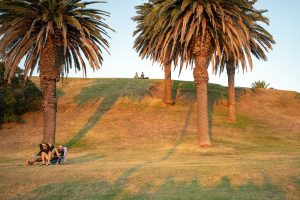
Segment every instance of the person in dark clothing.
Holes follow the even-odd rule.
[[[50,161],[51,161],[53,154],[52,156],[52,152],[54,148],[54,146],[48,143],[44,144],[42,144],[41,156],[42,160],[42,165],[50,165]]]
[[[52,155],[52,151],[54,148],[54,146],[49,144],[44,143],[40,143],[42,144],[39,144],[40,151],[35,155],[33,155],[33,160],[31,161],[27,160],[25,163],[25,165],[32,165],[36,162],[40,162],[43,161],[42,155],[43,153],[49,155],[50,150]],[[45,164],[45,159],[44,162]]]
[[[142,79],[149,79],[149,77],[145,77],[144,73],[142,71],[141,78]]]

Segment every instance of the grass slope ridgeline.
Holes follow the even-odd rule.
[[[241,88],[237,89],[237,123],[227,123],[226,88],[215,84],[209,84],[209,105],[210,131],[213,143],[213,148],[200,149],[198,145],[195,93],[193,82],[174,81],[174,95],[176,99],[176,106],[167,107],[161,103],[163,80],[107,79],[68,79],[58,86],[57,145],[62,144],[69,147],[69,159],[67,165],[43,167],[38,164],[28,167],[23,166],[24,161],[38,150],[37,144],[42,140],[42,112],[29,113],[24,116],[24,124],[5,123],[0,130],[0,199],[206,199],[265,199],[300,199],[300,101],[297,93],[274,90],[256,91]]]

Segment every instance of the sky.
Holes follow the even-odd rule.
[[[276,1],[272,0],[259,0],[256,4],[256,8],[269,10],[265,15],[270,19],[270,26],[264,26],[273,36],[276,42],[272,50],[267,54],[268,58],[267,62],[254,59],[254,66],[252,71],[245,72],[239,71],[236,76],[236,86],[245,87],[251,87],[251,83],[259,80],[263,80],[271,84],[268,86],[276,89],[291,90],[300,92],[300,64],[298,60],[300,57],[300,53],[299,49],[300,45],[300,0],[294,0]],[[146,0],[107,0],[107,4],[96,4],[92,7],[110,12],[111,16],[106,19],[106,23],[110,25],[116,32],[110,32],[111,39],[108,40],[110,44],[110,54],[104,53],[104,63],[100,70],[96,71],[88,70],[88,78],[107,78],[111,77],[122,78],[132,78],[136,72],[140,73],[143,72],[151,78],[160,79],[164,79],[164,72],[158,63],[152,64],[152,60],[141,60],[133,48],[134,39],[132,34],[135,29],[136,25],[130,18],[136,15],[135,6],[146,2]],[[179,77],[178,70],[173,71],[172,78],[178,80],[187,80],[192,81],[193,77],[191,67],[183,71]],[[209,67],[210,83],[216,83],[227,86],[227,77],[226,73],[220,75],[214,75]],[[81,72],[76,73],[71,72],[68,77],[83,77]]]

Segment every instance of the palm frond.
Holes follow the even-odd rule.
[[[63,52],[62,61],[65,73],[69,73],[69,69],[71,69],[74,63],[76,69],[86,71],[86,65],[82,54],[89,62],[89,64],[94,70],[99,69],[103,61],[101,48],[108,52],[109,45],[107,40],[108,36],[108,31],[114,31],[104,22],[104,18],[110,15],[108,12],[89,8],[88,6],[95,3],[106,3],[102,1],[93,1],[85,2],[81,0],[45,1],[47,0],[16,0],[12,1],[8,0],[0,0],[0,58],[6,61],[6,78],[10,79],[16,71],[16,67],[23,58],[25,58],[25,76],[30,75],[36,67],[42,51],[49,37],[55,37],[55,45],[63,46]]]

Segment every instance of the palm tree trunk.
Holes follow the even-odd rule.
[[[43,115],[44,119],[43,136],[43,142],[46,143],[55,144],[56,123],[56,113],[57,109],[56,103],[57,105],[56,92],[56,81],[52,79],[48,79],[40,78],[40,84],[42,89],[43,97]]]
[[[171,70],[171,62],[169,62],[164,64],[165,79],[164,82],[165,80],[164,89],[164,95],[163,102],[167,105],[173,105],[174,103],[174,101],[172,95],[172,87]]]
[[[61,56],[57,55],[63,53],[62,51],[58,51],[54,44],[52,36],[49,36],[46,44],[42,51],[39,64],[40,72],[40,84],[43,95],[43,99],[42,103],[43,111],[44,122],[43,133],[43,142],[46,143],[55,144],[56,120],[57,105],[56,90],[56,82],[59,81],[60,76],[60,72],[61,66],[59,60]]]
[[[193,71],[194,81],[197,91],[197,102],[198,122],[198,126],[199,142],[200,146],[211,146],[210,135],[209,137],[208,118],[208,95],[207,91],[208,83],[209,78],[207,69],[209,54],[209,39],[207,36],[206,38],[202,44],[201,45],[201,41],[200,37],[196,40],[193,51],[195,58],[195,67]]]
[[[232,61],[230,61],[226,63],[226,67],[228,78],[228,120],[232,122],[236,122],[236,114],[235,97],[235,85],[234,81],[235,77],[235,68]]]

